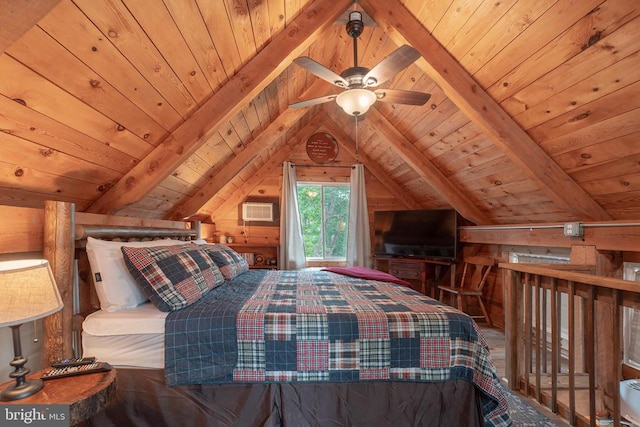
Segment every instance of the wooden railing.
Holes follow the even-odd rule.
[[[594,268],[589,266],[567,265],[512,264],[500,263],[504,273],[505,293],[506,377],[509,387],[535,399],[540,403],[567,420],[572,425],[597,425],[597,417],[612,417],[615,426],[621,426],[620,393],[619,384],[622,379],[622,329],[623,307],[640,308],[640,284],[633,282],[585,273]]]

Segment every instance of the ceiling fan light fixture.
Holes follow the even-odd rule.
[[[375,93],[369,90],[360,88],[354,88],[340,93],[336,98],[337,104],[348,114],[354,116],[365,114],[377,98]]]

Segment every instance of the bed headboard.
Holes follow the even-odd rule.
[[[74,356],[74,347],[78,348],[78,332],[85,315],[95,310],[99,307],[85,250],[87,236],[107,240],[134,241],[168,238],[187,240],[212,237],[215,230],[215,225],[190,222],[146,219],[85,213],[76,213],[73,204],[64,202],[45,202],[44,217],[43,249],[44,257],[49,260],[64,303],[64,309],[44,320],[43,364],[48,364],[55,360]]]

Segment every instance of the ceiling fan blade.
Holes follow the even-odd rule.
[[[293,62],[320,78],[332,84],[334,84],[340,87],[346,88],[350,85],[343,77],[336,73],[310,58],[305,56],[296,58]]]
[[[289,105],[290,108],[300,108],[312,106],[328,102],[333,100],[338,96],[336,95],[329,95],[323,97],[315,98],[303,101]]]
[[[417,50],[410,46],[406,45],[403,45],[386,57],[370,70],[364,77],[362,81],[365,87],[376,87],[393,77],[393,76],[407,67],[417,60],[421,56]]]
[[[395,89],[377,89],[375,93],[379,101],[393,103],[412,105],[423,105],[431,98],[431,94],[420,92]]]

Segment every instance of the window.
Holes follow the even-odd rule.
[[[316,260],[328,259],[335,260],[346,260],[347,246],[349,203],[350,188],[348,184],[324,183],[298,183],[297,188],[300,218],[306,258]]]

